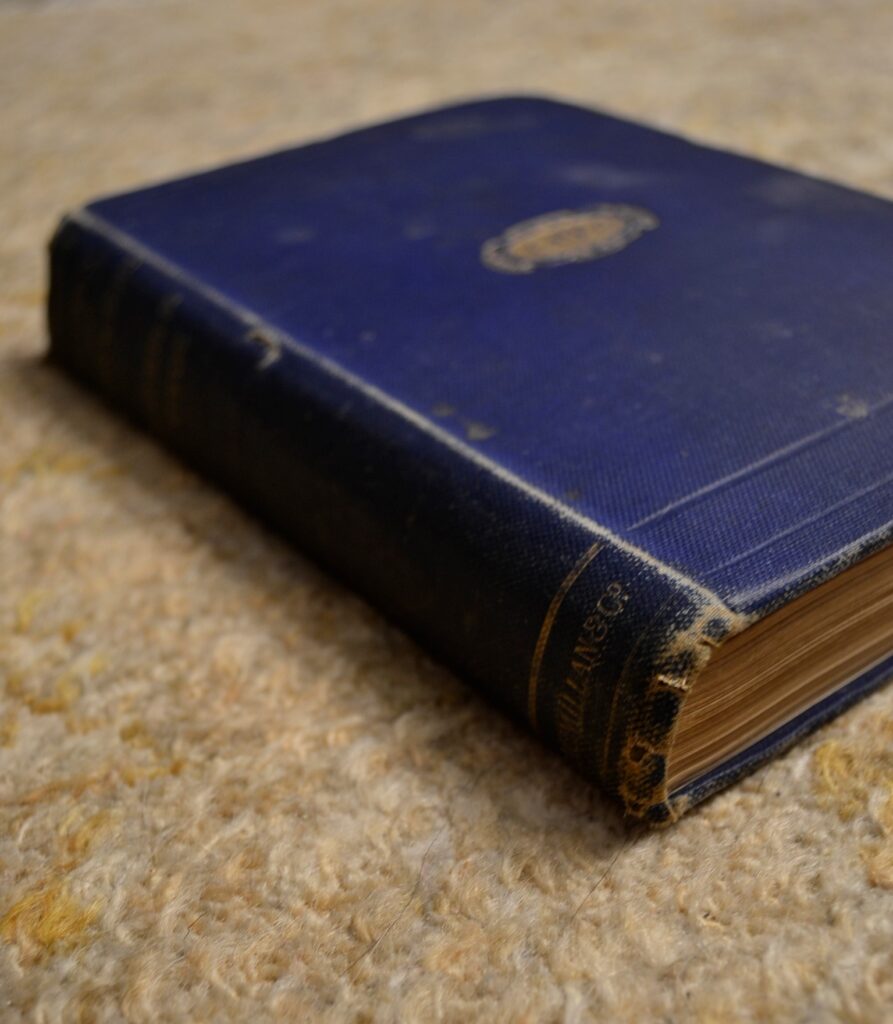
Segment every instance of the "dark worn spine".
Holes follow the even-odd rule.
[[[489,460],[476,449],[180,271],[87,211],[64,220],[50,246],[49,326],[52,358],[360,590],[441,659],[538,732],[591,779],[619,798],[629,816],[657,823],[673,819],[683,808],[666,789],[666,760],[680,703],[713,646],[742,625],[714,596]]]

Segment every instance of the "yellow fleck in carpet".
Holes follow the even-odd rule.
[[[0,7],[0,673],[0,1019],[45,1021],[777,1021],[893,1020],[893,688],[886,688],[770,766],[661,833],[626,835],[610,809],[553,756],[490,710],[355,597],[42,362],[43,245],[60,213],[91,197],[477,92],[542,91],[595,105],[893,196],[893,6],[883,0],[638,3],[365,0],[361,2],[28,2]]]

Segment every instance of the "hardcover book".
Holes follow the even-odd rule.
[[[826,720],[893,674],[893,287],[893,203],[561,102],[524,97],[483,101],[442,109],[96,202],[64,219],[52,241],[49,325],[53,358],[200,468],[368,597],[446,663],[528,724],[639,819],[664,823]]]

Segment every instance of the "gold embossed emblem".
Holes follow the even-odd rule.
[[[484,265],[494,271],[517,274],[533,272],[536,268],[596,260],[620,251],[643,234],[659,226],[658,217],[646,208],[624,204],[605,203],[578,210],[558,210],[517,223],[499,235],[487,240],[481,247],[480,257]]]

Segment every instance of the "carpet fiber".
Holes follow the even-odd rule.
[[[480,92],[545,91],[893,196],[893,7],[887,2],[632,3],[338,2],[33,2],[0,8],[0,674],[0,1017],[44,1021],[284,1020],[377,1021],[883,1021],[893,1009],[893,687],[886,688],[759,773],[659,833],[626,833],[611,809],[557,759],[478,700],[353,595],[43,363],[44,242],[62,211],[94,196]]]

